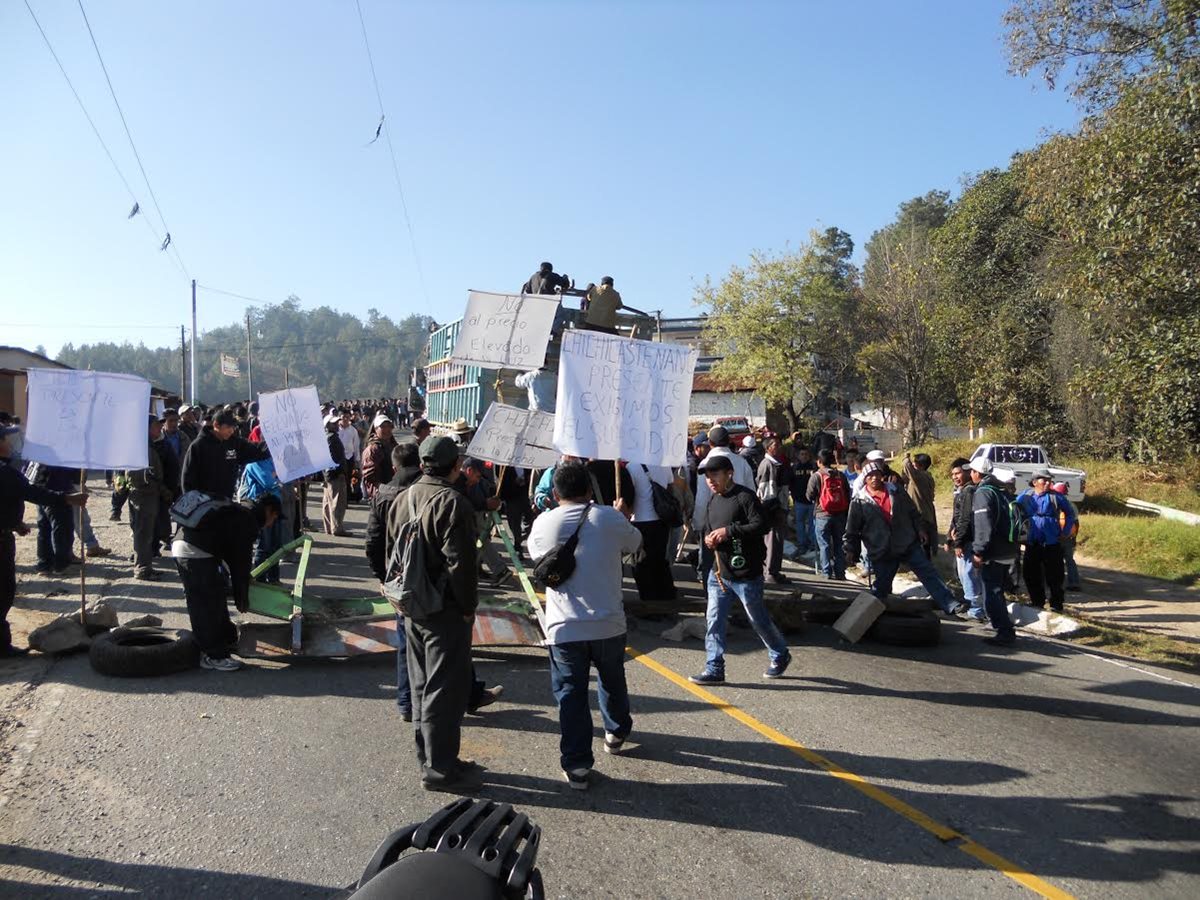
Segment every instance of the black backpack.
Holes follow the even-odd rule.
[[[589,501],[578,524],[568,539],[562,544],[553,548],[536,561],[531,574],[536,582],[547,588],[560,588],[572,575],[576,566],[574,552],[578,542],[578,536],[583,524],[587,521],[592,503]]]
[[[658,519],[670,528],[675,528],[683,525],[684,520],[683,510],[676,496],[667,488],[658,483],[651,477],[647,466],[642,463],[642,468],[646,474],[651,486],[653,508]]]

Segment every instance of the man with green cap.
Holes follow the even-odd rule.
[[[474,512],[469,500],[453,486],[461,470],[459,447],[450,437],[427,437],[420,446],[421,477],[393,500],[388,517],[388,547],[415,516],[427,555],[425,560],[433,583],[443,585],[439,610],[424,616],[405,615],[405,636],[415,738],[424,789],[457,793],[475,793],[482,785],[478,767],[459,759],[462,720],[466,714],[472,682],[471,641],[477,599],[478,573]]]

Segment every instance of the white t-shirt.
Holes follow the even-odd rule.
[[[627,470],[633,482],[635,491],[633,521],[642,523],[660,520],[654,509],[651,479],[664,487],[669,488],[673,479],[670,468],[663,466],[646,466],[636,463],[628,463]]]
[[[342,427],[339,426],[338,434],[344,448],[347,460],[359,461],[361,452],[361,438],[357,429],[352,426]]]
[[[751,491],[756,493],[756,475],[749,463],[742,457],[725,447],[717,447],[710,450],[708,456],[720,455],[732,460],[735,482]],[[712,495],[703,472],[698,472],[693,521],[694,531],[698,536],[702,528],[707,505]]]
[[[626,624],[622,596],[622,555],[636,551],[642,544],[642,534],[616,509],[606,506],[566,503],[539,516],[534,522],[528,541],[528,550],[535,560],[567,540],[580,522],[586,508],[589,517],[580,529],[574,555],[576,567],[570,578],[558,589],[547,588],[545,593],[547,640],[552,644],[606,639],[626,633]]]

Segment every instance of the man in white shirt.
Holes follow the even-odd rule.
[[[358,430],[353,426],[351,414],[343,409],[340,416],[338,434],[344,448],[347,462],[351,470],[359,467],[361,460],[361,436]]]
[[[587,700],[590,667],[597,668],[599,706],[605,729],[605,752],[618,754],[632,726],[624,667],[626,624],[622,599],[622,554],[636,552],[642,545],[642,535],[617,508],[593,504],[591,482],[586,469],[579,463],[559,463],[554,474],[554,494],[560,506],[537,517],[527,543],[532,557],[538,559],[576,534],[575,571],[557,588],[546,587],[546,626],[550,653],[551,687],[558,705],[560,724],[560,761],[567,782],[575,790],[585,790],[594,760],[592,749],[592,719]]]
[[[670,529],[658,516],[653,503],[653,482],[669,490],[674,480],[671,470],[665,466],[648,466],[630,462],[626,467],[634,485],[634,497],[632,522],[643,538],[644,553],[641,560],[634,566],[633,575],[642,602],[663,602],[675,599],[676,591],[667,554]]]

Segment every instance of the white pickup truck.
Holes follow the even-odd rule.
[[[1052,465],[1048,455],[1042,446],[1023,444],[1000,444],[986,443],[980,445],[971,456],[972,460],[982,457],[989,459],[996,468],[1009,470],[1014,473],[1017,491],[1021,491],[1030,486],[1033,475],[1038,469],[1049,469],[1054,482],[1065,482],[1067,486],[1067,496],[1076,506],[1084,500],[1086,485],[1086,473],[1080,470],[1061,468]]]

